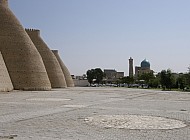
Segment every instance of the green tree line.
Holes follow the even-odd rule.
[[[190,66],[187,73],[182,73],[176,74],[178,73],[173,73],[170,69],[164,70],[163,70],[155,75],[154,73],[143,73],[137,77],[129,77],[129,76],[121,78],[116,81],[118,85],[119,84],[125,84],[123,83],[130,85],[135,84],[142,85],[146,85],[150,88],[161,88],[164,90],[179,89],[183,90],[187,89],[186,90],[190,89]],[[99,68],[97,68],[89,70],[86,72],[88,81],[90,84],[95,83],[99,84],[103,82],[103,79],[105,76],[104,72]]]

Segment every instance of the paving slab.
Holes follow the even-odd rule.
[[[73,87],[75,88],[55,89],[51,91],[15,91],[7,94],[3,93],[0,93],[0,140],[12,139],[17,140],[190,140],[190,92],[163,91],[140,89],[118,88],[96,87],[95,88],[91,87]]]

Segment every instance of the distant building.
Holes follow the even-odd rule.
[[[138,76],[144,73],[153,73],[153,70],[150,69],[150,62],[146,59],[145,59],[142,61],[140,66],[135,66],[135,73],[134,75],[133,68],[133,61],[132,57],[130,57],[129,62],[129,77],[133,77],[134,76],[136,78],[140,77]]]
[[[125,77],[124,76],[124,72],[117,72],[116,77],[117,79]]]
[[[119,79],[123,77],[124,77],[124,72],[118,72],[114,69],[104,69],[105,77],[105,81],[109,83],[113,83],[117,81]]]
[[[142,74],[145,73],[153,73],[153,70],[150,69],[150,62],[146,59],[145,59],[141,62],[141,66],[136,66],[135,69],[135,77],[137,77]]]
[[[107,80],[115,79],[117,74],[117,71],[113,69],[104,69],[105,76]]]

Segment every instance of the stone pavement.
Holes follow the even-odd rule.
[[[58,89],[50,91],[15,91],[8,94],[6,93],[0,93],[0,140],[6,140],[10,139],[19,140],[190,140],[190,93],[164,91],[160,91],[139,89],[117,88],[104,88],[100,87],[96,88],[76,88]]]

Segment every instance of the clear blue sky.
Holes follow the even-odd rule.
[[[128,60],[131,56],[134,60],[134,65],[139,65],[142,60],[146,58],[150,61],[152,69],[157,72],[169,68],[176,72],[187,72],[187,68],[190,64],[190,0],[9,0],[9,5],[12,10],[25,28],[36,28],[41,30],[41,36],[51,49],[58,49],[64,62],[70,70],[71,74],[77,75],[81,75],[89,69],[99,67],[103,69],[115,69],[118,71],[124,71],[126,76],[128,73]]]

